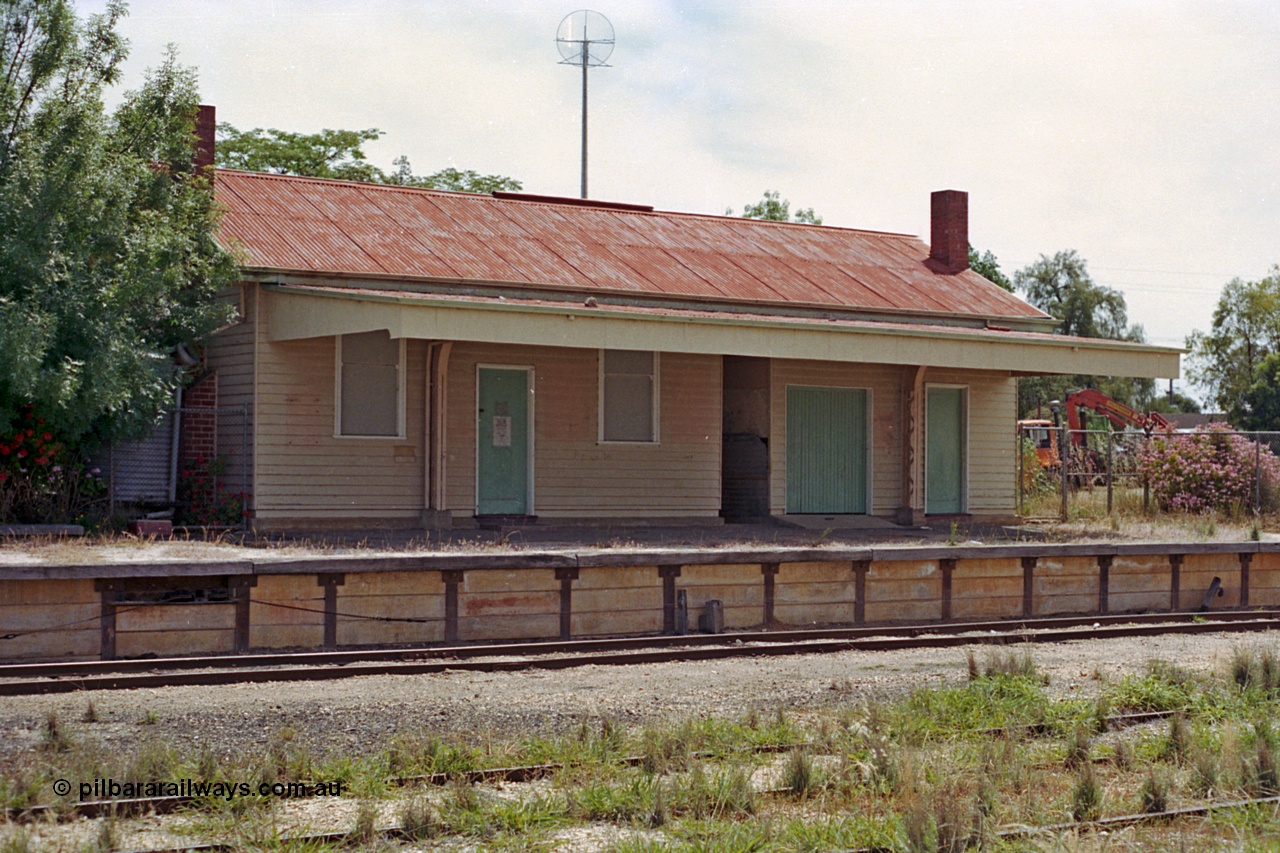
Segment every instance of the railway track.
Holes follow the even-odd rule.
[[[129,817],[147,814],[168,814],[200,801],[194,796],[158,796],[154,797],[72,801],[10,808],[3,810],[7,820],[24,823],[102,817]],[[387,785],[400,788],[439,786],[460,782],[468,784],[499,783],[525,783],[550,776],[574,765],[564,763],[542,763],[505,767],[494,767],[389,778]],[[1110,731],[1166,718],[1176,711],[1148,711],[1107,716],[1098,721],[1102,731]],[[813,748],[814,744],[807,742],[758,745],[738,752],[744,754],[778,754]],[[992,736],[1018,731],[1044,734],[1043,724],[1025,724],[993,729],[972,730],[977,734]],[[640,766],[646,759],[643,755],[621,756],[613,760],[619,766]],[[715,752],[696,751],[690,754],[691,759],[705,760],[717,757]],[[787,788],[759,792],[766,794],[784,793]],[[1104,762],[1107,757],[1097,757],[1094,762]]]
[[[1175,633],[1252,632],[1280,629],[1280,610],[1200,612],[1059,617],[979,622],[922,623],[913,625],[802,630],[772,630],[711,635],[661,636],[435,647],[282,653],[0,665],[0,695],[22,695],[194,685],[208,686],[286,681],[308,681],[391,674],[412,675],[457,671],[508,672],[535,669],[564,669],[589,665],[618,665],[825,653],[850,650],[883,651],[917,648],[941,648],[977,644],[1048,643],[1116,637],[1148,636]]]
[[[1191,806],[1159,811],[1117,815],[1090,820],[1039,826],[1017,826],[997,830],[992,834],[1002,839],[1013,840],[1041,836],[1050,838],[1084,830],[1109,831],[1143,824],[1168,822],[1266,805],[1280,806],[1280,795],[1230,801],[1211,801]],[[344,830],[283,836],[278,839],[282,846],[305,845],[335,845],[351,846],[376,840],[407,843],[419,840],[408,828],[397,825],[376,828],[368,834]],[[128,851],[128,853],[211,853],[244,848],[239,841],[197,843],[176,847]],[[789,789],[780,788],[757,792],[766,795],[789,794]],[[858,848],[838,853],[876,853],[878,848]]]

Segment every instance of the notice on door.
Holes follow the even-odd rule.
[[[510,447],[512,444],[512,420],[510,416],[494,416],[492,420],[492,445],[495,447]]]

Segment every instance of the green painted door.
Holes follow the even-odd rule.
[[[926,514],[953,514],[963,512],[964,466],[964,391],[959,388],[928,388],[926,400]]]
[[[867,512],[867,396],[864,390],[839,388],[787,387],[786,464],[786,511],[795,514],[857,514]]]
[[[522,369],[480,368],[478,372],[478,394],[477,515],[523,515],[529,513],[529,372]]]

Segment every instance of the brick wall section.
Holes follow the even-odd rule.
[[[179,473],[205,467],[217,457],[217,415],[215,411],[218,401],[217,374],[208,374],[184,392],[179,453]]]

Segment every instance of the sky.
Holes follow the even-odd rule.
[[[831,225],[929,235],[929,193],[940,188],[968,191],[971,244],[996,255],[1006,274],[1067,248],[1085,257],[1095,282],[1124,292],[1132,321],[1144,324],[1150,343],[1179,346],[1193,329],[1208,329],[1221,287],[1232,278],[1261,279],[1280,259],[1280,10],[1277,0],[1181,2],[1174,0],[848,0],[844,2],[592,0],[614,27],[616,44],[607,66],[589,73],[589,189],[592,198],[650,204],[661,210],[723,214],[776,190],[795,207],[812,207]],[[171,43],[200,75],[202,96],[232,125],[300,131],[377,128],[386,134],[365,151],[383,169],[403,153],[419,174],[450,166],[517,178],[529,193],[579,195],[582,73],[560,63],[554,37],[560,20],[582,6],[538,0],[134,0],[120,30],[132,44],[121,87],[135,87]],[[101,10],[106,0],[80,0],[81,14]]]

